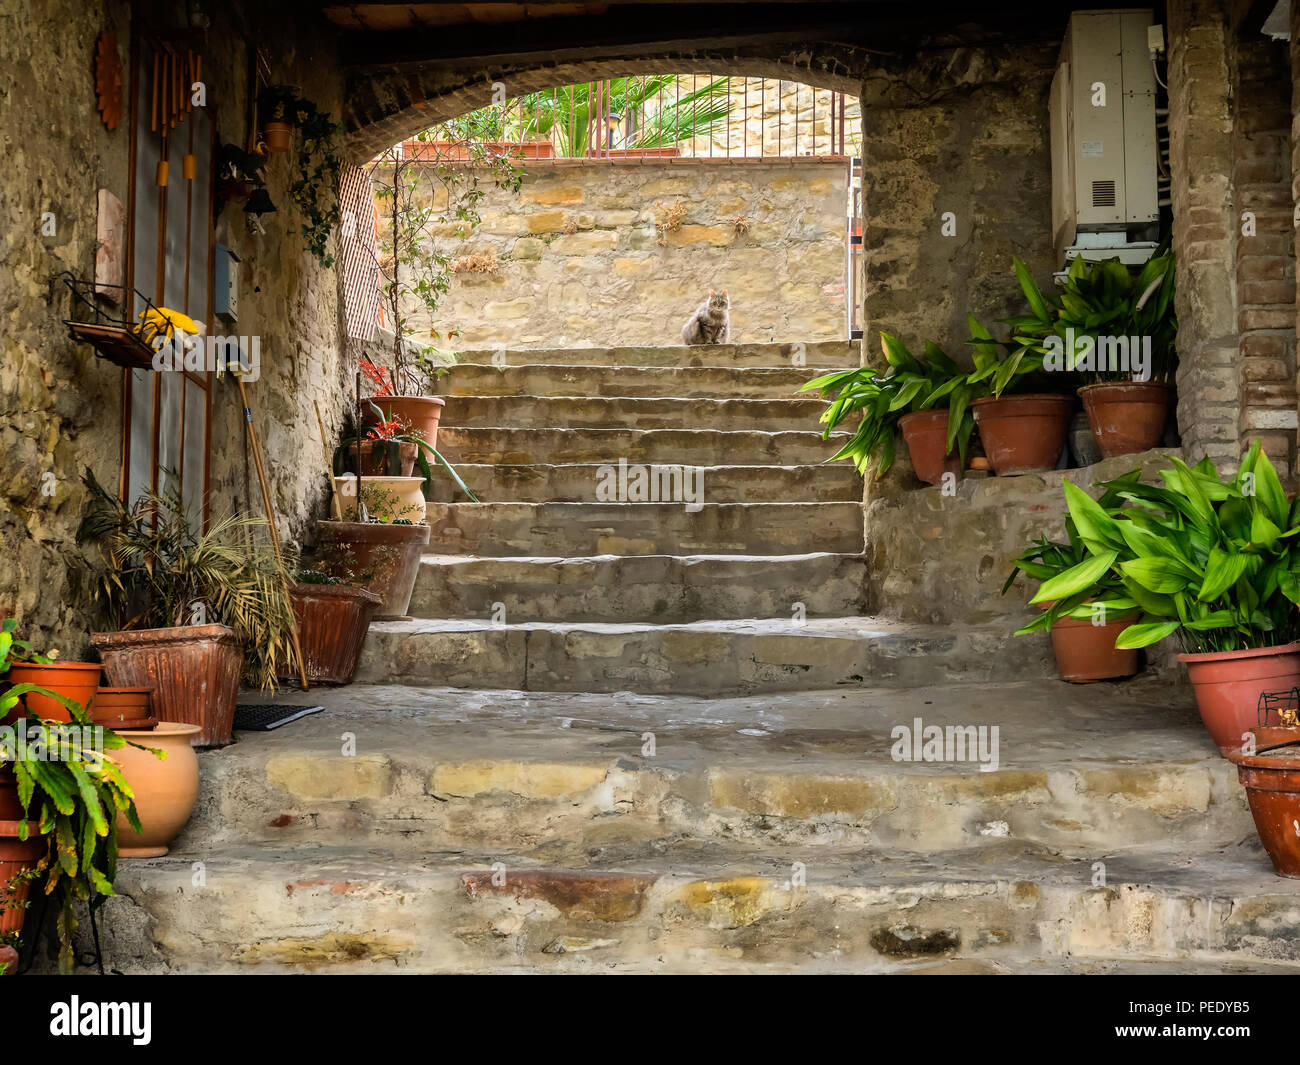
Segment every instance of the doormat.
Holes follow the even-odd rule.
[[[278,728],[302,717],[322,711],[324,707],[319,705],[312,706],[288,704],[242,704],[236,706],[233,723],[233,729],[239,731],[268,731]]]

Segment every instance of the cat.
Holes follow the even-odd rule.
[[[729,342],[729,302],[727,290],[720,293],[711,290],[708,299],[701,304],[683,326],[682,333],[683,342],[688,345],[717,344]]]

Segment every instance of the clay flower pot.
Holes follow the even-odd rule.
[[[424,548],[429,542],[431,530],[427,525],[391,525],[371,523],[320,521],[316,527],[321,550],[322,564],[333,571],[350,573],[356,584],[378,595],[382,602],[375,620],[406,617]]]
[[[18,798],[17,783],[10,770],[0,769],[0,933],[21,934],[26,914],[25,902],[30,889],[30,880],[15,880],[17,876],[34,868],[46,851],[46,839],[34,834],[25,841],[18,839],[18,822],[23,818],[24,812]]]
[[[1022,396],[986,397],[972,401],[971,408],[985,452],[996,476],[1055,469],[1065,442],[1073,405],[1071,397],[1051,394],[1031,394]]]
[[[100,687],[91,706],[90,718],[93,723],[115,731],[125,731],[152,728],[159,723],[152,709],[152,689],[148,687]]]
[[[143,858],[164,856],[191,816],[199,791],[199,767],[193,744],[201,729],[196,725],[163,721],[151,730],[132,733],[128,738],[132,743],[167,752],[165,760],[130,745],[112,752],[133,792],[143,831],[137,834],[121,814],[117,821],[120,856],[128,858]]]
[[[946,452],[946,442],[948,423],[948,409],[938,409],[912,412],[902,416],[898,423],[908,449],[916,476],[923,482],[933,485],[942,482],[944,473],[949,472],[960,478],[962,473],[960,454],[955,450],[950,456]]]
[[[84,709],[90,705],[97,691],[102,667],[98,663],[75,662],[54,662],[49,664],[17,663],[10,668],[7,679],[14,684],[35,684],[75,701]],[[23,697],[29,711],[47,719],[65,722],[71,721],[71,715],[60,703],[47,696],[32,692]],[[9,720],[16,716],[16,711],[7,716]]]
[[[281,153],[286,152],[290,149],[294,126],[285,122],[269,121],[264,123],[262,131],[268,153]]]
[[[1108,382],[1084,386],[1078,389],[1094,436],[1104,458],[1146,451],[1158,446],[1162,440],[1173,388],[1165,382]]]
[[[426,396],[374,396],[362,400],[362,412],[363,424],[367,426],[376,424],[377,419],[370,407],[372,403],[383,412],[385,421],[396,418],[409,428],[413,434],[417,434],[431,447],[436,448],[437,431],[445,402],[442,398]]]
[[[388,476],[390,472],[388,464],[389,450],[382,441],[367,440],[361,442],[360,449],[361,470],[363,477]],[[414,468],[417,456],[417,444],[404,442],[399,444],[399,476],[410,477]],[[350,446],[347,457],[354,460],[356,452]]]
[[[380,596],[362,587],[300,583],[292,585],[291,595],[307,677],[310,682],[351,683],[372,616],[384,604]],[[287,680],[298,676],[290,669],[280,674]]]
[[[1186,664],[1202,720],[1221,753],[1227,757],[1241,749],[1244,734],[1256,727],[1259,696],[1265,692],[1285,691],[1300,685],[1300,642],[1285,645],[1226,652],[1178,655],[1179,661]]]
[[[1095,626],[1090,619],[1066,618],[1056,621],[1051,628],[1050,633],[1060,678],[1071,683],[1089,683],[1102,680],[1133,676],[1138,670],[1138,650],[1116,649],[1115,642],[1121,632],[1134,622],[1132,618],[1111,621]]]
[[[1271,860],[1277,875],[1288,878],[1300,878],[1300,836],[1295,827],[1300,820],[1300,728],[1270,727],[1251,730],[1255,740],[1255,755],[1246,755],[1240,746],[1227,756],[1237,765],[1239,781],[1243,785],[1260,840]]]
[[[237,698],[242,654],[234,630],[218,624],[92,634],[91,642],[103,660],[105,673],[112,685],[122,687],[145,687],[153,689],[153,709],[160,720],[200,726],[193,739],[198,747],[219,746],[231,742],[233,715]]]
[[[426,514],[426,503],[423,492],[423,477],[381,476],[362,476],[360,491],[364,494],[370,516],[388,523],[400,517],[415,522],[422,522]],[[341,475],[334,478],[335,489],[345,514],[352,518],[357,516],[358,481],[354,475]]]

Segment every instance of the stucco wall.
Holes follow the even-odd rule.
[[[479,207],[483,222],[466,238],[440,237],[437,250],[455,259],[496,255],[496,272],[457,271],[432,324],[425,315],[416,319],[419,328],[458,329],[457,347],[544,347],[679,344],[681,325],[712,288],[730,291],[733,342],[836,339],[845,336],[845,242],[848,164],[791,159],[770,163],[682,162],[527,164],[522,191],[492,189]],[[676,204],[684,214],[677,228],[657,228]]]

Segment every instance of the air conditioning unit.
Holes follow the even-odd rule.
[[[1155,248],[1159,230],[1158,155],[1155,69],[1147,32],[1153,21],[1151,8],[1073,12],[1051,88],[1050,105],[1054,244],[1060,264],[1080,254],[1091,260],[1118,257],[1129,263],[1144,263]]]

